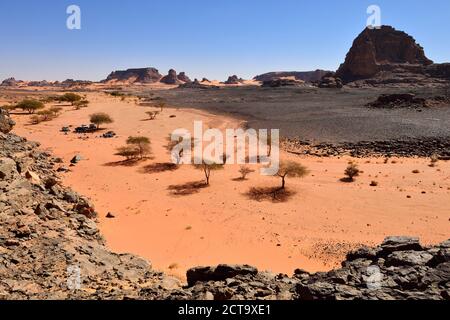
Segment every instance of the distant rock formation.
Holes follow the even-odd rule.
[[[201,81],[202,82],[206,82],[210,83],[211,81],[208,79],[204,77],[203,77]]]
[[[233,75],[228,77],[227,81],[224,82],[224,84],[231,85],[236,85],[242,83],[243,80],[237,76],[235,75]]]
[[[186,72],[180,72],[177,77],[177,79],[183,82],[187,83],[191,82],[191,79],[184,73]]]
[[[0,108],[0,132],[5,134],[10,132],[13,128],[15,124],[15,123],[10,117],[8,112]]]
[[[402,73],[407,74],[423,74],[425,67],[434,63],[425,56],[424,49],[410,36],[404,32],[395,30],[392,26],[383,26],[379,29],[371,29],[367,28],[355,39],[351,48],[346,57],[345,61],[336,72],[336,76],[342,79],[346,83],[358,80],[368,79],[378,77],[382,72],[394,74]]]
[[[13,87],[18,85],[21,81],[18,81],[13,77],[9,78],[8,78],[2,81],[2,84],[1,82],[0,86],[7,87]]]
[[[38,87],[42,87],[49,86],[53,85],[53,84],[45,80],[41,80],[43,81],[32,81],[28,82],[28,86]]]
[[[160,81],[161,83],[173,85],[176,84],[180,84],[180,81],[177,76],[177,72],[174,69],[170,69],[168,73],[168,75],[164,76]]]
[[[339,89],[343,87],[343,85],[342,80],[338,77],[336,77],[336,74],[332,72],[329,72],[320,79],[321,80],[317,82],[318,87],[320,88],[324,88]]]
[[[162,77],[162,76],[156,68],[137,68],[135,69],[129,69],[122,71],[114,71],[104,80],[101,82],[117,82],[138,83],[155,83],[159,81]]]
[[[297,80],[301,80],[307,82],[311,82],[318,81],[330,71],[320,70],[319,69],[314,71],[299,72],[295,71],[289,72],[271,72],[259,75],[254,77],[254,80],[263,82],[266,81],[270,81],[282,78],[293,77]]]

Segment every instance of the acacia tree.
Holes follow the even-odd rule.
[[[162,101],[160,102],[159,102],[154,106],[160,109],[160,112],[163,112],[164,107],[165,109],[166,103]]]
[[[51,107],[49,110],[55,117],[59,115],[59,114],[63,109],[63,108],[55,106]]]
[[[138,157],[139,153],[139,151],[136,147],[130,146],[123,146],[125,147],[121,147],[117,148],[117,152],[114,154],[116,155],[124,157],[128,160],[134,159]]]
[[[138,151],[139,158],[142,159],[147,155],[151,153],[151,142],[149,138],[141,136],[131,137],[131,136],[127,139],[126,143],[127,145],[135,147]]]
[[[49,121],[54,118],[54,113],[50,110],[42,110],[37,113],[37,115],[41,117],[42,121]]]
[[[44,103],[43,103],[40,101],[32,99],[25,99],[16,105],[16,108],[18,108],[28,112],[30,114],[32,114],[39,110],[44,109],[45,107]]]
[[[147,111],[146,113],[149,117],[150,120],[154,120],[156,117],[160,112],[161,111]]]
[[[194,164],[194,167],[199,170],[201,170],[204,172],[206,183],[207,186],[208,184],[209,186],[210,182],[211,171],[214,171],[223,169],[223,164],[212,163],[206,162],[203,159],[201,164]]]
[[[83,97],[77,94],[73,93],[65,93],[64,95],[60,97],[60,101],[63,101],[71,103],[71,105],[74,105],[75,102],[80,101],[84,98]]]
[[[306,167],[300,164],[293,161],[286,161],[280,163],[279,169],[276,175],[282,179],[282,184],[280,188],[281,189],[285,189],[285,183],[286,177],[301,178],[307,175],[309,172]]]
[[[78,100],[80,101],[76,101],[71,104],[75,107],[76,110],[78,110],[82,108],[88,107],[89,101],[87,100]]]
[[[100,129],[100,125],[102,124],[106,124],[113,123],[114,121],[108,114],[104,113],[95,113],[90,115],[90,122],[96,125],[98,130]]]

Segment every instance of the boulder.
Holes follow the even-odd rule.
[[[423,249],[419,242],[419,239],[416,237],[396,236],[386,237],[381,245],[382,253],[391,253],[397,251],[405,251],[412,250],[419,251]]]
[[[245,276],[248,275],[255,275],[259,272],[256,268],[246,265],[227,265],[223,264],[216,267],[198,267],[187,270],[187,277],[188,285],[191,286],[195,285],[198,282],[219,281],[223,281],[229,278],[233,278],[239,275]]]
[[[0,180],[8,180],[15,176],[18,172],[17,171],[17,167],[16,163],[13,159],[9,158],[0,158]]]
[[[398,251],[394,252],[387,257],[386,262],[386,266],[408,266],[425,265],[433,259],[433,255],[427,252],[423,251],[412,251]]]
[[[13,128],[15,124],[15,123],[10,117],[8,112],[7,111],[0,108],[0,132],[5,134],[10,132]]]

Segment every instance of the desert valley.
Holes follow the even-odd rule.
[[[241,276],[265,277],[252,280],[270,283],[242,294],[228,280],[218,289],[210,282],[207,292],[217,299],[260,297],[273,299],[348,298],[450,298],[449,261],[450,201],[450,64],[434,64],[411,36],[384,25],[381,29],[366,29],[357,37],[344,62],[336,72],[320,70],[308,72],[272,72],[247,80],[231,75],[227,81],[192,80],[183,72],[170,71],[164,76],[154,67],[113,72],[102,82],[69,80],[62,82],[5,80],[0,87],[1,116],[13,120],[14,126],[6,124],[1,137],[6,146],[10,133],[40,143],[39,150],[47,154],[58,185],[67,187],[89,199],[99,231],[109,251],[137,255],[151,262],[152,269],[164,273],[164,294],[172,295],[186,285],[192,288],[197,278],[201,281],[225,280],[212,271],[192,270],[194,266],[249,265],[268,272],[262,276],[249,267],[232,271]],[[179,127],[193,131],[194,121],[202,121],[205,128],[229,129],[248,128],[280,129],[281,162],[301,164],[306,170],[297,176],[286,174],[286,189],[280,189],[281,178],[259,175],[260,165],[225,164],[221,170],[212,170],[209,183],[205,183],[205,173],[192,165],[175,164],[171,160],[169,135]],[[380,293],[370,293],[347,278],[341,283],[331,276],[325,280],[334,285],[333,289],[313,288],[315,277],[324,282],[328,271],[336,269],[354,273],[350,251],[377,264],[386,278],[398,282]],[[72,196],[46,188],[45,169],[29,166],[14,174],[23,178],[33,190],[69,203]],[[403,287],[391,267],[421,274],[437,272],[442,279]],[[0,234],[0,253],[13,256],[13,248],[34,237],[31,231],[9,246],[12,229]],[[16,218],[24,214],[13,214],[12,195],[0,196],[0,211]],[[357,251],[362,247],[371,250],[390,236],[405,236],[388,240],[374,254]],[[43,287],[20,289],[27,295],[42,297]],[[2,287],[0,278],[0,297],[21,281],[17,278]],[[188,298],[209,298],[208,293],[189,291]],[[141,146],[140,156],[127,154],[131,146]],[[54,229],[35,235],[53,237]],[[38,204],[30,202],[28,209],[36,213]],[[405,254],[393,262],[392,251]],[[26,151],[14,151],[17,159]],[[338,284],[356,287],[355,292]],[[140,143],[134,143],[130,137],[141,138]],[[0,174],[7,167],[0,161]],[[377,256],[389,249],[390,256]],[[7,190],[11,186],[0,184],[0,189]],[[403,296],[395,296],[400,287]],[[9,182],[5,172],[2,179]],[[102,118],[95,122],[93,115]]]

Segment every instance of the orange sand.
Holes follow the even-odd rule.
[[[252,173],[247,181],[237,183],[239,165],[227,165],[223,171],[213,172],[210,187],[187,196],[175,196],[168,190],[169,186],[202,180],[202,173],[189,166],[183,166],[175,172],[143,173],[143,167],[153,163],[169,161],[169,155],[164,147],[169,133],[176,128],[192,128],[194,120],[202,120],[211,127],[234,128],[240,125],[237,120],[188,109],[166,109],[155,121],[143,121],[148,108],[137,106],[130,100],[124,102],[101,93],[91,93],[87,95],[91,103],[88,109],[76,110],[68,106],[58,119],[33,126],[27,124],[29,115],[17,115],[15,133],[40,142],[44,148],[63,158],[67,164],[75,154],[81,154],[85,159],[63,176],[64,182],[78,192],[91,197],[99,212],[100,228],[110,248],[119,252],[131,252],[148,258],[156,268],[182,278],[189,267],[222,263],[248,263],[261,269],[291,274],[296,267],[312,271],[326,270],[337,266],[346,251],[360,244],[376,244],[389,235],[404,235],[419,236],[424,243],[435,243],[449,238],[450,198],[450,163],[441,161],[435,168],[429,167],[430,159],[395,159],[396,163],[384,163],[383,159],[355,159],[364,173],[353,183],[344,183],[339,181],[350,158],[330,158],[298,157],[282,154],[282,158],[288,158],[301,162],[312,171],[305,179],[288,179],[287,186],[296,191],[296,195],[286,203],[256,202],[247,198],[245,192],[252,186],[267,186],[280,184],[277,178],[260,176],[258,172]],[[121,146],[129,135],[144,135],[151,138],[154,158],[132,167],[105,165],[122,159],[113,155],[116,147]],[[81,139],[74,134],[65,135],[59,132],[61,126],[87,124],[89,114],[99,111],[108,112],[116,121],[106,128],[115,131],[120,137],[112,139],[97,138],[98,134],[89,135],[89,139]],[[116,219],[105,219],[106,212],[114,212]],[[373,179],[379,183],[378,187],[368,186]],[[421,170],[419,174],[411,173],[415,169]]]

